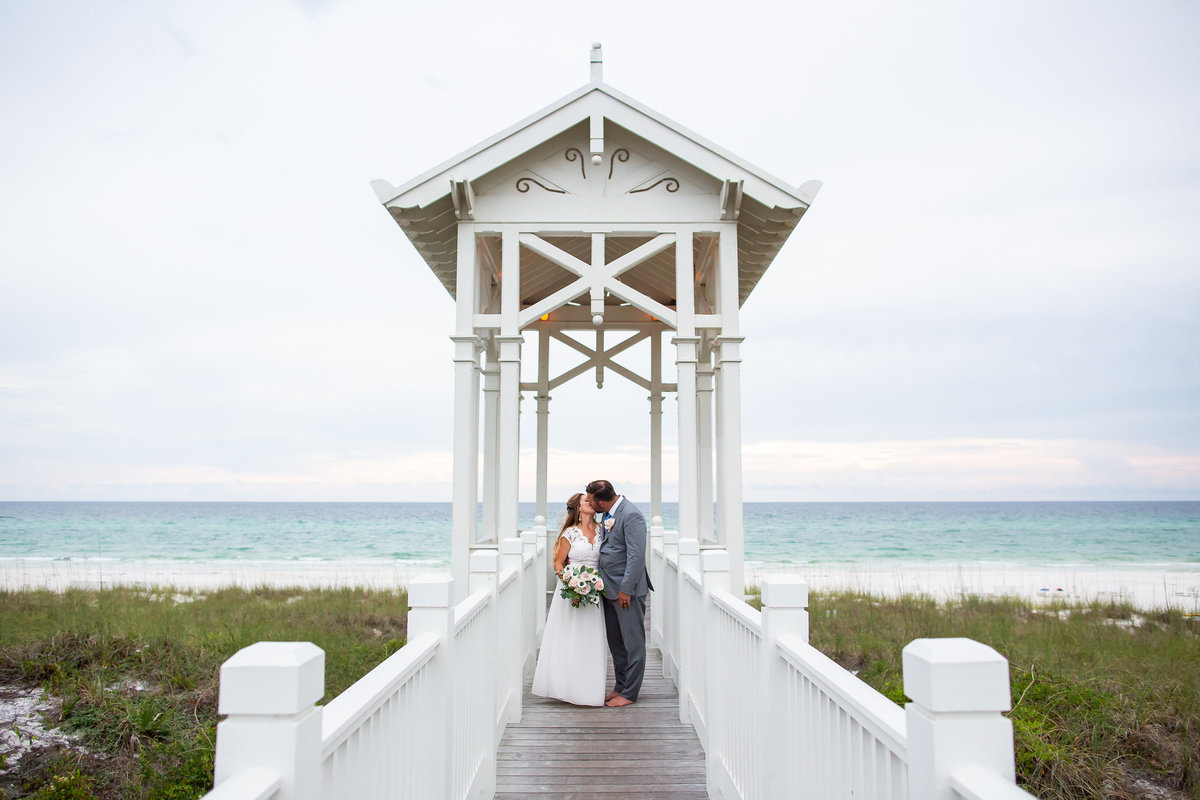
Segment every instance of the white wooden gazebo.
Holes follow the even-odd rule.
[[[681,536],[728,550],[732,586],[743,582],[739,310],[813,200],[820,182],[791,187],[603,83],[601,46],[592,45],[590,81],[580,89],[402,186],[373,181],[378,197],[455,300],[454,349],[455,378],[452,573],[459,592],[466,593],[469,551],[517,534],[518,526],[518,459],[521,392],[532,392],[537,402],[537,523],[544,534],[547,511],[548,409],[552,390],[594,370],[599,382],[607,369],[647,389],[651,402],[651,526],[662,526],[662,402],[664,393],[678,393],[679,527]],[[561,375],[550,375],[548,352],[551,339],[582,353],[584,362]],[[648,377],[614,362],[614,356],[647,339],[651,353]],[[523,334],[535,330],[539,341],[537,381],[521,383]],[[668,331],[675,349],[676,384],[663,383],[662,341]],[[578,331],[594,331],[595,347],[580,344]],[[476,521],[482,493],[482,526]]]

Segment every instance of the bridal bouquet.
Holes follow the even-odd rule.
[[[577,608],[584,604],[599,605],[604,588],[604,583],[598,571],[594,567],[584,565],[580,566],[568,566],[563,569],[561,576],[563,586],[560,593],[561,597],[570,601],[572,606]]]

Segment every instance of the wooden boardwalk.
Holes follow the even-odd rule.
[[[644,683],[637,703],[623,709],[580,707],[531,695],[529,682],[525,684],[522,723],[509,725],[497,752],[497,800],[615,800],[620,797],[641,800],[710,800],[706,787],[704,753],[692,727],[678,722],[678,700],[673,684],[662,676],[661,654],[655,649],[649,649]],[[607,683],[610,688],[614,679],[610,660]]]

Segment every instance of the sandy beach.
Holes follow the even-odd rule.
[[[886,597],[917,593],[947,601],[967,594],[990,597],[1009,596],[1034,601],[1090,602],[1094,600],[1124,602],[1144,610],[1176,608],[1188,613],[1200,613],[1200,570],[1161,569],[1120,569],[1108,567],[1033,565],[1023,568],[990,566],[974,564],[929,566],[908,564],[882,567],[814,565],[784,569],[747,569],[747,582],[756,582],[765,577],[784,575],[800,577],[808,583],[811,591],[855,591]]]
[[[1178,608],[1189,613],[1200,613],[1200,569],[1119,569],[1106,567],[1037,565],[1021,568],[972,564],[956,565],[896,564],[885,566],[812,565],[789,568],[747,568],[747,582],[753,584],[773,575],[803,578],[812,591],[855,591],[887,597],[918,593],[946,601],[963,595],[1011,596],[1033,601],[1089,602],[1093,600],[1127,602],[1140,609]],[[188,562],[157,560],[132,561],[0,559],[0,589],[47,588],[53,590],[121,585],[170,587],[204,591],[228,586],[319,587],[351,587],[388,588],[402,586],[421,574],[445,574],[445,569],[414,563],[379,561],[240,561],[220,560]]]

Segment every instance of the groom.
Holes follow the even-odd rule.
[[[615,679],[614,689],[604,699],[609,708],[630,705],[636,701],[642,684],[646,659],[645,628],[644,622],[646,595],[651,588],[646,565],[647,527],[640,511],[624,497],[618,495],[610,482],[596,479],[586,486],[589,503],[598,511],[604,531],[599,557],[599,570],[605,585],[604,614],[608,644],[613,660]]]

